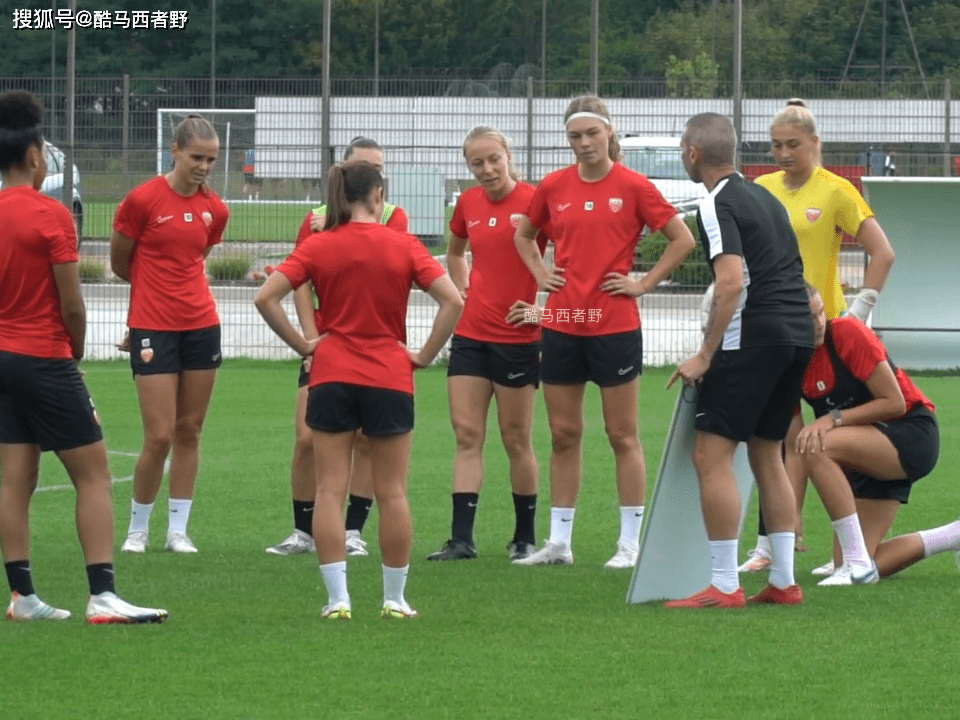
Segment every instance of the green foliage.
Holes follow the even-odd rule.
[[[84,259],[79,261],[78,269],[81,280],[86,280],[99,281],[105,279],[106,275],[106,268],[102,262],[95,260]]]
[[[681,265],[670,276],[669,281],[675,285],[677,290],[684,291],[693,289],[703,290],[713,281],[712,274],[699,239],[699,233],[695,214],[689,214],[684,219],[696,242],[694,250]],[[649,271],[661,257],[669,241],[663,233],[658,231],[645,237],[638,247],[638,269],[643,272]],[[661,290],[667,290],[669,286],[661,286]]]
[[[245,279],[253,263],[253,258],[243,253],[229,252],[220,257],[206,259],[206,271],[214,280],[227,281],[235,281]]]
[[[694,44],[694,55],[692,59],[678,59],[674,54],[670,55],[666,73],[667,92],[670,97],[705,98],[711,98],[716,95],[718,84],[718,73],[719,67],[704,49],[702,40],[698,37]]]

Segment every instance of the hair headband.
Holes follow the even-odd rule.
[[[599,120],[606,125],[610,125],[611,123],[609,119],[599,114],[592,112],[582,111],[571,114],[565,121],[565,126],[569,124],[573,120],[581,118],[590,118]]]

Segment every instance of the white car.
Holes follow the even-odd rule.
[[[62,202],[64,179],[63,172],[66,162],[64,153],[50,142],[45,142],[45,154],[47,165],[47,172],[41,188],[41,192]],[[81,197],[81,183],[79,170],[74,163],[73,170],[73,196],[72,209],[77,222],[78,244],[82,235],[83,219],[83,205]]]
[[[660,191],[669,202],[682,214],[695,211],[700,199],[707,194],[706,188],[700,183],[690,181],[683,164],[680,145],[680,137],[662,136],[636,136],[627,134],[620,138],[620,144],[624,165],[646,176]]]

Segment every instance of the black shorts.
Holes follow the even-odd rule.
[[[540,343],[504,344],[478,341],[454,335],[452,339],[448,371],[448,377],[457,376],[477,376],[506,387],[523,387],[530,384],[539,387],[540,365]]]
[[[310,388],[305,422],[311,429],[331,433],[337,433],[362,429],[364,434],[373,437],[397,435],[412,431],[414,424],[414,397],[410,394],[399,391],[336,382],[321,384]]]
[[[744,443],[754,437],[782,442],[785,437],[801,397],[802,379],[814,349],[791,346],[770,346],[727,351],[718,350],[700,385],[694,428]]]
[[[309,376],[310,374],[305,368],[308,359],[303,357],[299,368],[298,383],[298,388],[306,387],[309,383]]]
[[[0,443],[38,445],[44,451],[63,451],[85,446],[102,440],[103,436],[94,405],[75,361],[71,360],[38,358],[0,351]]]
[[[896,449],[908,477],[900,480],[886,481],[880,480],[861,472],[848,470],[846,474],[855,498],[884,500],[892,499],[907,504],[913,483],[929,474],[936,465],[940,450],[939,429],[935,414],[921,404],[914,407],[902,417],[885,423],[876,423],[875,426],[889,438]]]
[[[189,331],[163,331],[130,329],[131,363],[133,375],[175,374],[185,370],[205,370],[218,368],[222,363],[221,340],[221,327],[217,325],[212,327]]]
[[[541,379],[544,383],[572,385],[591,381],[601,387],[610,387],[630,382],[642,373],[642,331],[638,330],[601,336],[580,336],[544,329],[542,345]]]

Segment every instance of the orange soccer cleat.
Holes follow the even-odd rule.
[[[745,608],[745,597],[742,587],[731,593],[726,593],[711,585],[704,590],[684,599],[668,601],[665,605],[666,608]]]

